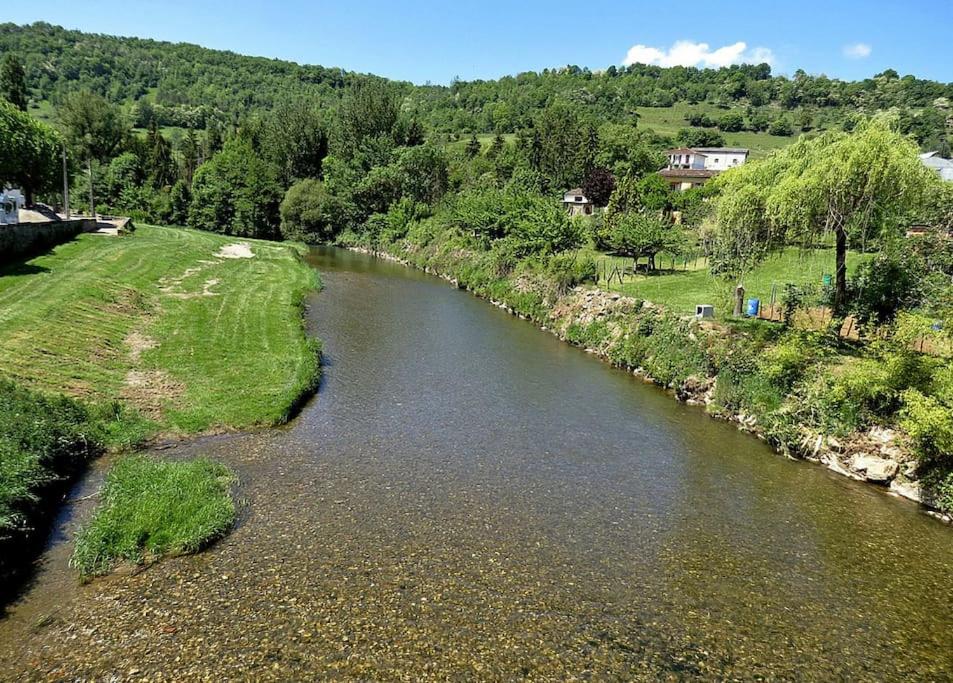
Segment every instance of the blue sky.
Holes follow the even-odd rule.
[[[703,66],[755,59],[772,61],[775,73],[792,73],[797,68],[847,79],[866,78],[887,68],[945,82],[953,81],[953,55],[949,41],[953,18],[953,0],[802,0],[791,2],[721,0],[669,2],[624,2],[503,1],[459,2],[315,1],[187,0],[32,0],[5,5],[0,20],[24,23],[40,20],[86,31],[188,42],[241,53],[333,66],[418,82],[448,83],[455,75],[464,79],[491,78],[523,71],[573,64],[597,69],[631,60],[668,64],[693,63]]]

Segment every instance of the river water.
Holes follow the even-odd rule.
[[[177,680],[448,679],[646,679],[953,680],[953,532],[910,504],[812,465],[782,458],[754,439],[523,322],[437,279],[362,255],[322,248],[311,255],[326,284],[309,306],[309,323],[325,342],[326,368],[319,394],[288,428],[199,440],[162,451],[167,458],[206,454],[229,463],[239,474],[239,525],[228,537],[200,555],[170,559],[133,575],[116,575],[80,587],[66,566],[72,530],[88,512],[89,500],[67,508],[32,584],[0,623],[0,679],[9,680],[139,679]],[[99,465],[75,491],[79,499],[95,490],[105,468]]]

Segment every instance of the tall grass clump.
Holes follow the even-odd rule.
[[[71,563],[84,578],[107,573],[120,562],[142,564],[166,556],[196,552],[225,534],[235,521],[235,508],[230,491],[235,478],[231,471],[223,465],[204,458],[187,461],[165,461],[137,455],[124,457],[111,470],[102,489],[100,505],[89,522],[79,533]]]
[[[23,564],[25,556],[24,545],[36,540],[44,526],[39,522],[50,511],[47,496],[61,487],[84,466],[87,461],[102,450],[103,429],[92,420],[86,408],[77,402],[63,397],[51,397],[28,390],[7,381],[0,381],[0,579]]]

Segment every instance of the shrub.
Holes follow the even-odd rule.
[[[546,260],[545,271],[546,276],[556,287],[558,293],[562,294],[577,285],[586,282],[594,282],[597,275],[597,266],[593,258],[587,255],[583,256],[573,252],[565,252],[555,255]]]
[[[761,371],[767,380],[780,389],[789,390],[802,376],[805,370],[819,358],[821,350],[815,337],[806,334],[796,333],[789,333],[774,345],[767,348],[761,357],[762,365]]]
[[[929,459],[943,459],[953,464],[953,405],[945,405],[937,398],[925,395],[916,389],[909,389],[902,393],[903,406],[900,412],[900,426],[913,440],[921,457]]]
[[[280,205],[281,233],[284,238],[313,242],[325,241],[334,237],[340,225],[340,219],[338,203],[325,189],[321,181],[314,179],[306,179],[292,185],[287,191]]]

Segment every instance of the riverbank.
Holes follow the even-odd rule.
[[[5,561],[0,564],[0,575],[19,576],[41,543],[56,506],[72,480],[91,458],[105,451],[130,451],[152,440],[276,425],[287,421],[316,388],[320,371],[320,343],[306,336],[303,321],[304,297],[319,285],[318,274],[303,261],[306,248],[181,229],[141,226],[134,234],[120,237],[85,235],[28,260],[17,261],[0,269],[0,397],[4,402],[0,438],[4,461],[0,473],[0,541]],[[220,532],[221,523],[211,533],[188,534],[189,542],[171,543],[172,553],[200,545]],[[106,549],[97,558],[100,567],[114,554]],[[181,496],[182,491],[170,486],[164,489],[166,497]],[[149,528],[151,534],[160,536],[167,521]]]
[[[930,358],[901,347],[864,349],[815,334],[789,330],[764,321],[732,321],[722,326],[680,316],[650,302],[575,284],[572,278],[554,278],[541,267],[518,268],[507,275],[493,275],[482,261],[492,261],[489,254],[450,248],[438,239],[420,244],[410,240],[372,245],[350,244],[351,249],[380,256],[438,276],[554,333],[559,337],[672,392],[677,400],[704,406],[711,415],[726,420],[768,442],[779,453],[821,464],[839,474],[886,489],[889,493],[918,502],[931,515],[947,523],[953,522],[953,475],[942,461],[945,454],[931,452],[899,427],[919,417],[899,408],[905,388],[890,374],[891,370],[936,377],[938,386],[949,372],[949,360]]]
[[[276,425],[285,422],[316,386],[320,372],[319,343],[306,337],[301,318],[304,296],[320,285],[315,271],[303,262],[303,246],[242,239],[203,232],[143,225],[131,236],[112,238],[86,234],[41,256],[0,268],[0,375],[28,388],[49,393],[62,393],[94,405],[118,400],[151,420],[153,433],[172,436]]]

